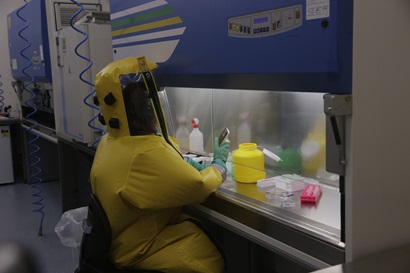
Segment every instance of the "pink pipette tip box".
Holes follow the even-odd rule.
[[[321,195],[322,193],[321,187],[318,185],[314,185],[311,184],[307,185],[300,196],[300,198],[301,202],[305,202],[316,203]]]

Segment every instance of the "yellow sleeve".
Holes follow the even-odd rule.
[[[219,171],[211,167],[207,168],[200,172],[182,159],[178,153],[171,147],[160,142],[158,145],[137,153],[132,161],[126,183],[120,192],[120,196],[133,205],[141,209],[159,209],[172,207],[176,207],[192,203],[201,202],[217,189],[222,181],[222,177]]]

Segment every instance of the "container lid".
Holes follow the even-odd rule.
[[[199,128],[199,122],[198,118],[193,118],[191,121],[192,124],[192,128]]]
[[[274,153],[273,152],[268,150],[265,148],[263,148],[263,153],[272,159],[278,162],[281,161],[282,161],[282,159]]]
[[[257,148],[257,144],[255,143],[243,143],[239,144],[239,149],[242,150],[253,150]]]

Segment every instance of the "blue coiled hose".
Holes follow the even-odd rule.
[[[30,122],[30,127],[31,128],[27,129],[28,134],[28,138],[30,175],[30,182],[32,183],[32,187],[35,191],[32,195],[36,200],[32,203],[37,207],[32,211],[41,214],[40,228],[39,226],[38,236],[42,236],[42,229],[44,217],[43,207],[44,208],[42,201],[44,199],[42,195],[43,189],[41,185],[42,184],[42,180],[39,176],[42,170],[38,165],[41,160],[36,154],[39,152],[40,148],[39,146],[35,144],[36,140],[40,137],[35,131],[38,126],[37,121],[31,118],[37,111],[33,103],[29,104],[35,99],[35,93],[27,88],[30,85],[34,83],[34,77],[26,72],[27,69],[33,65],[32,60],[25,55],[24,52],[26,50],[31,46],[31,42],[22,35],[22,32],[29,27],[29,22],[20,15],[20,13],[27,5],[27,0],[24,0],[25,4],[17,11],[17,16],[26,24],[19,32],[19,36],[28,44],[20,52],[22,57],[27,60],[28,64],[22,69],[22,73],[28,77],[31,80],[23,85],[23,90],[30,93],[31,97],[24,102],[26,106],[32,109],[32,111],[26,115],[26,119]]]
[[[3,97],[4,92],[2,88],[1,88],[3,84],[0,80],[0,112],[3,112],[4,104],[4,95]],[[1,74],[0,77],[1,79]]]
[[[88,103],[90,97],[94,96],[95,92],[95,85],[91,82],[83,78],[83,74],[87,72],[91,68],[93,64],[92,60],[82,55],[78,52],[78,48],[84,43],[86,42],[89,37],[88,34],[75,27],[74,23],[74,19],[84,10],[83,5],[74,0],[70,0],[78,6],[79,6],[79,10],[71,17],[70,22],[71,27],[76,31],[84,36],[84,38],[75,48],[75,52],[77,56],[88,62],[88,65],[79,75],[80,80],[93,88],[93,91],[86,96],[83,101],[87,106],[92,108],[98,111],[96,115],[91,118],[88,122],[88,126],[93,129],[100,132],[101,136],[92,143],[92,147],[95,148],[97,144],[100,140],[102,135],[103,135],[105,131],[93,125],[93,123],[98,117],[101,113],[100,108],[92,104]]]

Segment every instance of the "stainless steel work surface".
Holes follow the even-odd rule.
[[[216,193],[211,195],[201,205],[193,205],[188,208],[193,215],[203,217],[237,233],[253,242],[281,255],[287,257],[291,260],[300,262],[313,270],[343,263],[345,259],[345,253],[344,244],[341,240],[340,219],[340,194],[337,188],[322,184],[322,195],[316,204],[302,204],[299,199],[301,191],[294,191],[290,198],[283,198],[277,190],[278,198],[267,198],[267,194],[272,193],[274,188],[260,190],[255,183],[238,183],[228,179],[219,188]],[[294,206],[289,206],[289,201],[294,202]]]
[[[240,183],[227,180],[222,184],[218,190],[218,194],[237,202],[262,213],[267,217],[269,217],[284,224],[322,239],[330,243],[340,246],[344,245],[340,240],[341,236],[340,231],[340,194],[337,188],[325,185],[320,185],[322,189],[322,193],[317,203],[302,203],[300,200],[301,191],[292,192],[290,197],[289,192],[273,187],[264,187],[266,188],[257,187],[257,183]]]

